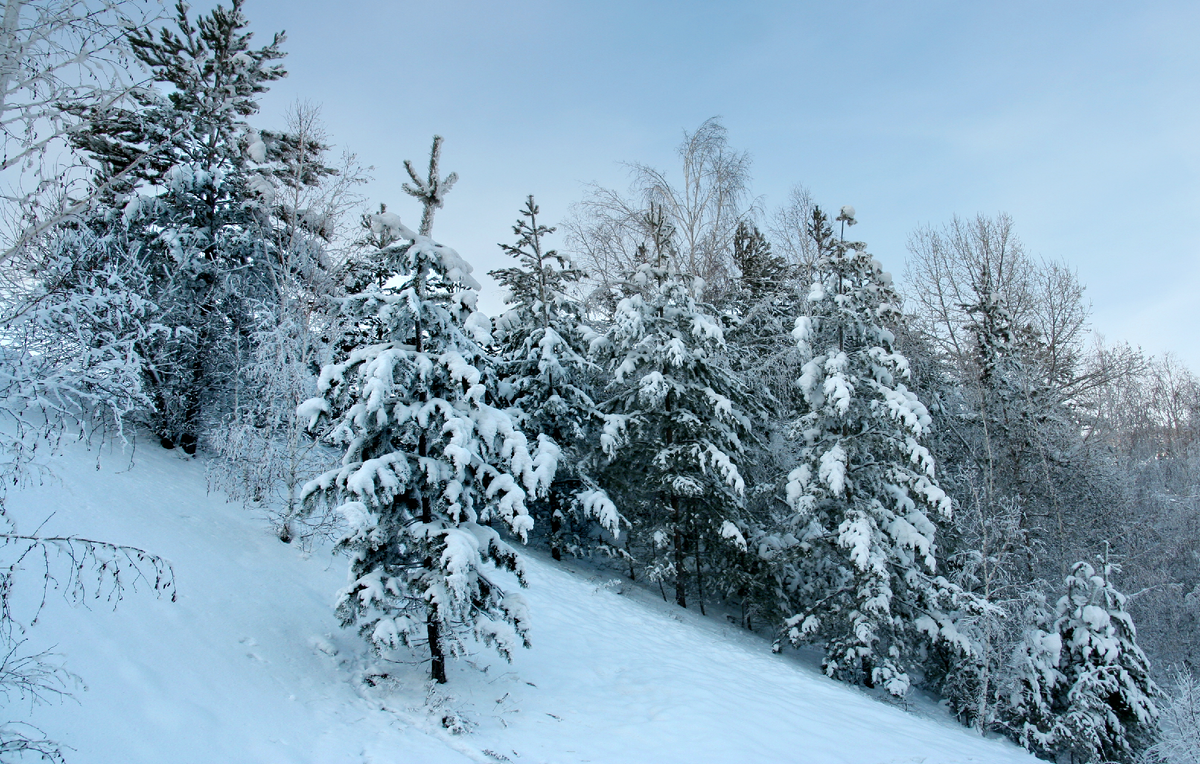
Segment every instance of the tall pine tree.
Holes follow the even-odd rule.
[[[242,0],[233,1],[192,22],[187,4],[177,3],[173,27],[163,27],[157,35],[141,29],[131,32],[130,45],[155,82],[168,90],[150,89],[136,93],[136,108],[80,112],[86,126],[71,135],[73,144],[94,159],[97,185],[107,189],[96,227],[120,227],[144,261],[150,280],[148,298],[158,307],[157,323],[167,328],[140,344],[138,350],[144,360],[143,386],[154,405],[150,423],[167,447],[178,444],[193,453],[202,428],[202,405],[231,386],[251,323],[251,300],[267,286],[269,254],[260,230],[270,216],[271,178],[254,170],[253,163],[267,161],[267,147],[244,121],[258,111],[257,97],[286,73],[278,63],[284,36],[278,33],[268,46],[252,49]]]
[[[538,222],[539,208],[530,195],[513,230],[518,242],[499,246],[519,264],[489,272],[508,290],[508,310],[496,320],[496,343],[503,362],[503,378],[508,399],[520,415],[521,429],[547,447],[555,443],[563,452],[547,499],[531,506],[539,522],[546,520],[552,556],[558,561],[565,549],[582,547],[582,533],[572,533],[572,519],[594,519],[615,540],[623,520],[605,491],[596,485],[594,449],[586,447],[603,422],[590,392],[597,376],[595,364],[587,360],[583,339],[582,308],[567,290],[583,276],[564,255],[545,247],[543,238],[556,230]]]

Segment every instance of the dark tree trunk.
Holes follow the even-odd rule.
[[[207,330],[201,330],[196,354],[193,360],[191,372],[192,376],[191,385],[184,390],[185,407],[183,429],[178,444],[186,454],[192,455],[196,453],[201,425],[201,397],[206,381],[204,357],[207,346]]]
[[[439,624],[437,620],[437,605],[430,607],[427,624],[427,632],[431,656],[431,678],[441,685],[447,683],[445,664],[445,657],[440,645],[439,634]]]
[[[669,499],[672,510],[672,520],[674,527],[674,551],[676,579],[676,601],[679,606],[686,609],[686,574],[684,565],[686,557],[685,550],[686,537],[683,526],[683,521],[677,497],[673,496]]]
[[[430,603],[428,607],[427,618],[427,634],[431,656],[431,678],[440,684],[445,684],[447,680],[445,668],[445,658],[440,642],[440,623],[438,617],[438,609],[436,604]],[[421,516],[422,522],[428,524],[432,522],[432,507],[429,497],[422,492],[421,499]],[[423,458],[426,454],[427,448],[425,435],[422,433],[418,445],[418,452]],[[429,571],[434,571],[434,561],[432,557],[426,557],[422,565]]]
[[[427,618],[427,633],[431,658],[431,677],[440,684],[445,684],[447,680],[445,669],[445,657],[440,642],[440,623],[438,617],[438,609],[436,604],[430,603],[428,607]],[[422,518],[425,523],[431,522],[431,509],[428,497],[422,496]],[[427,557],[424,561],[424,568],[432,571],[435,563],[431,557]]]
[[[558,502],[554,501],[555,497],[552,495],[550,499],[551,503],[550,528],[551,551],[553,560],[561,561],[562,557],[561,545],[562,515],[555,506]]]

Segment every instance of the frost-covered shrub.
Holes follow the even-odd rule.
[[[1146,760],[1155,764],[1200,764],[1200,682],[1193,674],[1179,668],[1175,673],[1173,687],[1160,703],[1160,715],[1157,742],[1147,750]]]

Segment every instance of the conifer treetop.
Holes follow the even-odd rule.
[[[442,135],[434,135],[432,144],[428,171],[426,178],[421,178],[410,160],[405,160],[404,165],[412,182],[403,184],[402,188],[406,193],[422,202],[423,213],[418,232],[423,236],[430,236],[435,212],[444,205],[444,198],[458,180],[457,173],[453,172],[443,178],[438,178],[441,146],[443,141]]]

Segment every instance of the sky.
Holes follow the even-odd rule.
[[[414,225],[420,217],[416,201],[402,194],[405,158],[423,167],[433,134],[445,136],[441,167],[461,176],[435,221],[434,238],[457,249],[480,273],[509,264],[496,243],[507,241],[526,195],[535,194],[547,222],[561,221],[591,183],[626,189],[629,161],[655,166],[678,178],[677,145],[706,119],[719,116],[732,146],[753,156],[754,193],[769,213],[800,183],[827,210],[853,204],[860,222],[854,233],[888,269],[900,276],[913,230],[979,214],[1009,213],[1028,252],[1075,267],[1093,309],[1093,328],[1111,342],[1128,341],[1155,355],[1173,351],[1195,370],[1200,366],[1200,55],[1200,4],[1192,2],[739,2],[402,1],[248,0],[245,10],[259,41],[286,29],[289,76],[262,99],[259,127],[280,127],[290,103],[317,103],[334,142],[355,152],[375,177],[364,193]],[[500,299],[492,292],[481,303],[494,311]]]

